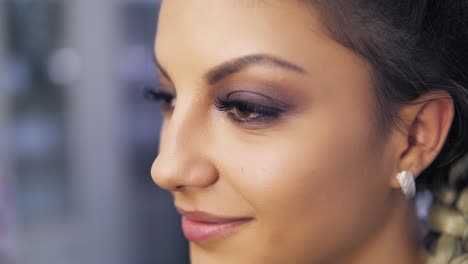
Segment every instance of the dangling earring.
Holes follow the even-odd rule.
[[[403,194],[407,197],[405,198],[410,199],[414,197],[416,193],[416,188],[415,183],[414,176],[412,172],[408,170],[406,170],[399,173],[398,173],[396,177],[401,187]]]

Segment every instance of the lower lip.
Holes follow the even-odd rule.
[[[250,221],[250,219],[245,219],[230,221],[231,222],[213,223],[196,221],[183,216],[182,217],[182,226],[183,232],[186,238],[191,241],[197,243],[203,242],[217,238],[223,237],[237,230],[241,226],[246,223]]]

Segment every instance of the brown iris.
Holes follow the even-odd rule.
[[[232,113],[240,120],[246,120],[254,118],[258,116],[260,114],[254,113],[253,113],[247,109],[236,107],[234,109],[233,107]]]

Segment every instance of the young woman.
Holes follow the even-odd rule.
[[[197,264],[224,263],[335,263],[344,264],[467,263],[468,235],[467,217],[468,191],[464,192],[466,164],[468,113],[468,66],[467,1],[405,0],[397,1],[375,0],[282,1],[272,0],[169,0],[162,3],[155,49],[161,89],[152,92],[155,100],[164,100],[160,152],[152,168],[152,177],[159,186],[173,192],[175,206],[181,214],[183,231],[190,243],[191,262]],[[437,195],[430,213],[429,253],[423,254],[423,237],[427,233],[418,220],[413,199],[415,178],[419,190],[430,189]]]

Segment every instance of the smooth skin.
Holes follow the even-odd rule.
[[[162,90],[176,97],[165,105],[160,150],[151,170],[153,179],[159,186],[172,192],[176,206],[185,210],[197,210],[227,217],[252,217],[252,221],[225,237],[198,243],[190,243],[191,264],[280,263],[325,263],[370,264],[419,263],[419,232],[412,202],[405,199],[394,176],[402,170],[410,170],[417,176],[433,161],[443,145],[453,117],[453,104],[449,97],[435,93],[427,94],[420,103],[400,109],[403,124],[383,135],[379,126],[378,112],[372,79],[372,67],[363,59],[330,38],[320,22],[320,14],[301,1],[177,0],[167,0],[162,3],[155,48]],[[250,103],[258,107],[250,108],[232,106],[221,109],[216,105],[220,98]],[[276,110],[275,114],[256,111],[265,108]]]

